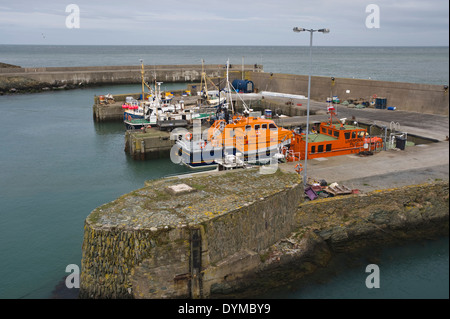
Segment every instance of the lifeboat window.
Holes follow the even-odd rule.
[[[365,136],[365,132],[364,131],[360,131],[358,134],[359,137],[361,138]]]
[[[315,153],[315,146],[312,146],[311,149],[311,153]]]
[[[261,128],[263,129],[267,129],[267,124],[262,124]]]
[[[355,139],[356,137],[356,133],[354,130],[352,133],[352,139]]]
[[[345,132],[344,135],[345,135],[345,139],[350,139],[350,132]]]
[[[258,124],[257,124],[254,126],[255,130],[259,130],[260,129],[260,125]]]
[[[318,153],[324,152],[323,151],[323,145],[318,145]]]
[[[322,127],[322,133],[326,133],[326,129]]]
[[[276,125],[272,123],[269,123],[269,129],[273,130],[278,128],[276,126]]]
[[[251,125],[246,125],[245,127],[245,131],[250,131],[251,129]]]
[[[339,138],[339,131],[335,131],[333,132],[335,137]]]
[[[331,129],[328,129],[328,135],[332,135],[332,133]]]
[[[331,144],[326,144],[326,152],[330,152],[331,150]]]

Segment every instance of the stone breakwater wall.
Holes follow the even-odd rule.
[[[367,254],[367,249],[380,248],[417,240],[434,239],[449,235],[449,186],[448,181],[439,181],[434,183],[407,186],[399,188],[380,190],[365,194],[341,196],[301,203],[298,207],[295,221],[296,229],[289,237],[282,239],[272,246],[263,254],[265,258],[241,286],[254,293],[265,291],[276,286],[289,284],[292,280],[300,279],[322,267],[329,265],[333,257],[338,254],[363,252]],[[233,295],[238,296],[252,297],[247,292]],[[226,292],[232,292],[229,288]]]
[[[112,84],[118,84],[141,83],[141,65],[134,65],[132,66],[97,66],[75,67],[51,67],[29,68],[0,68],[0,93],[7,93],[36,92],[51,90],[79,88],[89,86]],[[144,68],[146,82],[150,82],[155,78],[159,81],[167,83],[177,83],[200,82],[202,74],[202,65],[146,65]],[[204,65],[203,70],[208,77],[223,77],[226,70],[226,65]],[[243,65],[243,71],[261,71],[263,66],[255,65]],[[242,66],[233,66],[232,71],[235,73],[241,73]]]
[[[399,110],[432,114],[449,115],[449,93],[448,84],[435,85],[412,83],[380,81],[360,79],[337,78],[318,76],[311,76],[311,99],[325,102],[327,97],[338,96],[341,101],[349,99],[357,100],[361,99],[369,101],[374,96],[382,98],[386,98],[387,106],[394,106]],[[256,89],[260,91],[268,91],[308,96],[308,75],[283,74],[260,72],[246,72],[247,79],[253,81]]]
[[[367,194],[345,197],[336,197],[315,202],[310,202],[302,204],[296,217],[298,227],[304,231],[313,230],[326,242],[332,251],[337,252],[354,250],[378,243],[397,242],[419,238],[430,238],[436,236],[448,235],[449,199],[449,189],[448,182],[437,182],[428,184],[414,185],[398,188],[375,191]]]
[[[259,253],[293,231],[296,206],[303,196],[303,186],[297,174],[277,173],[260,175],[258,168],[243,171],[220,172],[216,174],[182,179],[172,178],[150,182],[146,187],[123,196],[115,201],[97,208],[86,219],[84,233],[80,298],[207,298],[225,281],[229,284],[238,284],[260,259]],[[172,195],[170,187],[180,184],[187,185],[190,191]]]
[[[155,282],[159,283],[166,272],[172,273],[174,278],[178,274],[184,274],[189,273],[189,244],[190,232],[188,228],[164,230],[148,229],[126,229],[122,227],[108,227],[98,228],[88,222],[85,225],[81,281],[82,285],[79,298],[117,298],[124,299],[144,297],[140,295],[143,290],[150,296],[161,289],[152,288]],[[177,298],[189,297],[189,285],[183,285],[184,281],[178,284],[173,277],[175,285],[167,290],[167,296],[172,297],[173,291],[177,292]],[[166,297],[163,293],[157,297]]]
[[[305,276],[328,264],[335,253],[400,242],[448,235],[449,182],[440,182],[324,199],[310,202],[303,202],[303,187],[293,174],[273,174],[272,179],[253,179],[247,176],[246,183],[260,185],[244,192],[243,184],[229,173],[216,176],[186,179],[186,184],[196,187],[196,191],[171,199],[159,191],[162,184],[167,185],[175,181],[149,185],[151,192],[146,188],[136,191],[98,209],[88,217],[85,223],[80,298],[195,298],[249,296],[248,292],[263,291]],[[156,213],[139,214],[144,205],[140,196],[164,199],[158,205],[164,212],[166,222],[160,217],[151,220],[147,217]],[[191,207],[196,201],[208,198],[208,202],[202,202],[204,209],[197,207],[196,215],[191,213]],[[212,186],[216,183],[229,182],[223,189]],[[233,184],[237,184],[233,191],[225,191]],[[115,219],[105,218],[114,212]],[[272,191],[267,193],[267,186],[272,186]],[[231,199],[237,203],[230,206]],[[217,194],[211,198],[212,191]]]

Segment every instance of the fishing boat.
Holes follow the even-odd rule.
[[[335,106],[330,99],[328,99],[327,112],[330,116],[329,121],[320,123],[320,126],[314,128],[312,132],[308,133],[308,144],[306,141],[306,133],[299,129],[293,130],[293,136],[290,147],[284,149],[287,161],[296,161],[305,159],[306,144],[308,148],[308,159],[360,153],[365,152],[372,152],[381,150],[383,146],[383,140],[379,137],[370,137],[366,129],[353,124],[346,123],[347,118],[337,119],[336,110]]]
[[[227,103],[217,109],[216,115],[216,119],[210,127],[201,134],[193,134],[189,132],[184,135],[180,135],[176,136],[176,143],[178,147],[178,153],[177,155],[182,163],[192,168],[201,167],[208,165],[217,165],[217,162],[231,155],[235,156],[238,155],[243,157],[246,162],[258,164],[262,164],[272,162],[284,147],[288,147],[291,143],[292,131],[279,127],[272,120],[260,117],[250,116],[250,110],[245,103],[243,104],[245,111],[240,115],[234,113],[231,95],[227,99]],[[228,75],[228,62],[227,65],[227,81],[229,87]],[[228,86],[228,92],[232,91]]]
[[[140,101],[136,100],[131,97],[127,97],[126,102],[121,106],[124,110],[123,120],[127,130],[132,130],[141,129],[147,127],[156,126],[162,129],[170,131],[177,127],[184,127],[190,125],[194,119],[202,119],[209,118],[216,113],[216,109],[211,107],[197,107],[185,108],[183,100],[176,103],[172,102],[173,94],[168,92],[161,93],[161,85],[163,82],[155,82],[154,89],[144,81],[144,67],[142,63],[141,73],[142,89]],[[144,85],[151,91],[144,100],[145,93],[144,89]]]

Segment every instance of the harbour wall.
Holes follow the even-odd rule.
[[[154,128],[150,128],[143,130],[136,131],[128,130],[125,132],[124,145],[125,143],[124,151],[136,160],[154,159],[161,158],[169,158],[171,149],[176,141],[170,138],[170,132],[164,131]]]
[[[362,99],[368,101],[375,96],[382,98],[386,98],[387,106],[395,106],[398,110],[423,113],[443,115],[449,116],[449,97],[448,86],[398,82],[379,81],[360,79],[336,78],[317,76],[311,76],[311,99],[317,101],[326,101],[327,97],[337,96],[342,101],[349,99],[357,100]],[[301,75],[285,74],[261,72],[246,72],[246,78],[253,81],[255,87],[259,91],[268,91],[308,96],[308,75]]]
[[[438,182],[377,191],[371,193],[350,195],[307,202],[303,202],[303,185],[293,174],[273,174],[268,176],[275,189],[270,195],[252,189],[243,196],[241,186],[261,183],[243,171],[209,177],[192,177],[184,182],[196,187],[198,191],[175,198],[179,205],[192,205],[191,199],[200,197],[221,183],[235,185],[233,192],[226,194],[221,202],[225,209],[231,195],[245,197],[246,204],[224,213],[205,212],[203,218],[194,222],[180,221],[178,226],[158,224],[142,226],[117,225],[101,216],[108,211],[115,211],[123,222],[125,212],[139,209],[139,196],[153,198],[153,192],[158,193],[158,182],[167,185],[166,181],[152,182],[145,188],[124,196],[114,202],[98,208],[85,220],[80,298],[208,298],[242,296],[250,292],[263,291],[307,275],[327,265],[335,253],[356,250],[373,245],[384,245],[417,239],[448,235],[448,217],[449,201],[448,182]],[[167,198],[161,202],[170,207],[171,200]],[[235,176],[248,178],[243,184]],[[178,217],[183,209],[179,208]]]
[[[52,67],[30,68],[0,68],[0,92],[7,93],[15,93],[33,90],[33,92],[52,89],[64,89],[98,85],[115,84],[141,83],[141,65],[134,66],[102,66],[80,67]],[[202,65],[144,65],[145,77],[148,83],[155,79],[160,82],[173,83],[200,82],[202,74]],[[204,65],[203,70],[209,78],[222,77],[226,71],[226,65]],[[232,73],[238,73],[242,75],[242,71],[262,71],[262,66],[256,65],[235,65],[230,68]]]
[[[400,82],[377,81],[373,80],[311,76],[311,100],[325,101],[327,97],[338,96],[341,101],[349,99],[358,100],[358,99],[369,100],[374,96],[386,98],[387,106],[393,106],[400,110],[407,111],[443,115],[449,116],[449,98],[448,85],[435,85]],[[17,68],[0,68],[0,93],[36,92],[54,89],[64,89],[99,85],[141,83],[141,65],[134,66],[108,66],[74,67]],[[245,78],[254,82],[254,86],[257,91],[268,91],[292,94],[307,95],[308,75],[298,75],[263,72],[263,65],[245,65],[242,72],[242,65],[232,65],[230,71],[230,80]],[[149,81],[155,78],[159,81],[185,83],[200,82],[202,65],[145,65],[145,78]],[[217,78],[226,76],[226,65],[205,65],[204,70],[209,78],[218,83]]]

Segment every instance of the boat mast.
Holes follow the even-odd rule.
[[[203,85],[205,86],[204,88],[205,92],[207,98],[208,97],[208,93],[206,79],[206,72],[204,70],[204,61],[202,58],[201,62],[202,60],[202,68],[201,85],[201,89],[203,92]]]
[[[231,89],[229,79],[229,59],[227,60],[226,77],[227,89],[229,97],[230,102],[229,102],[231,106],[232,112],[233,115],[234,113],[234,109],[232,99],[231,93]],[[219,98],[219,102],[220,104],[220,100]]]
[[[141,103],[143,106],[144,98],[144,66],[142,58],[140,61],[141,63],[141,77],[142,93],[142,98]]]
[[[327,98],[327,113],[331,114],[330,115],[329,122],[330,127],[333,123],[333,115],[335,115],[336,116],[334,104],[333,105],[332,100],[331,98]]]
[[[141,82],[142,90],[141,107],[143,111],[144,116],[144,120],[146,116],[146,111],[145,107],[144,98],[145,93],[144,92],[144,83],[145,85],[144,76],[144,68],[143,59],[140,59],[141,65]]]

